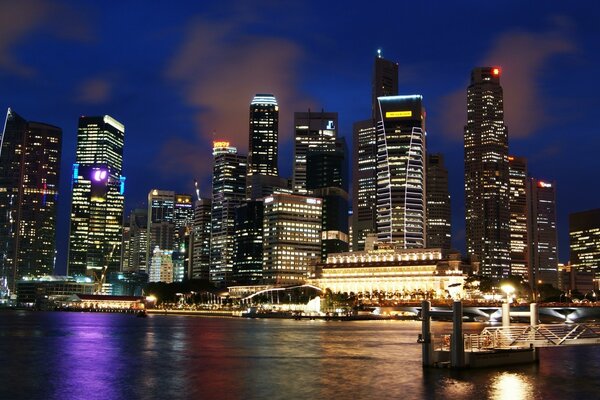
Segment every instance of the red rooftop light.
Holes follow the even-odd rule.
[[[500,73],[500,69],[498,68],[493,68],[492,72],[494,76],[498,76]]]

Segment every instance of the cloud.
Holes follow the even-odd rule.
[[[244,33],[261,23],[252,15],[244,14],[225,21],[202,19],[195,19],[187,28],[185,39],[167,68],[166,77],[180,89],[185,101],[193,110],[197,142],[205,145],[211,141],[215,131],[217,138],[229,141],[241,151],[246,153],[248,142],[248,107],[253,96],[257,93],[271,93],[275,95],[280,106],[279,136],[280,143],[291,136],[293,111],[306,109],[312,103],[297,89],[296,69],[303,56],[303,50],[296,44],[286,38]],[[177,150],[178,146],[168,145],[163,152],[163,158],[172,156],[168,149]],[[193,168],[203,161],[198,154]]]
[[[501,82],[504,92],[504,99],[505,121],[508,127],[510,138],[517,138],[530,136],[551,122],[551,116],[545,112],[543,97],[538,86],[545,67],[550,59],[557,56],[576,52],[576,46],[569,38],[564,29],[559,29],[553,31],[538,33],[519,31],[514,31],[502,34],[495,41],[493,47],[482,60],[480,66],[495,65],[501,66],[503,72]],[[441,99],[440,114],[445,133],[455,139],[462,139],[463,127],[466,121],[466,83],[465,87],[448,94]]]
[[[92,104],[101,104],[106,102],[109,100],[112,90],[112,85],[109,80],[101,78],[93,78],[84,82],[79,86],[76,100],[83,103]]]
[[[88,26],[80,13],[57,2],[49,2],[41,0],[21,0],[17,1],[0,1],[0,71],[4,71],[10,74],[22,77],[30,77],[36,74],[35,68],[20,61],[15,54],[16,47],[24,41],[34,32],[43,31],[61,39],[84,41],[90,40],[91,36]]]

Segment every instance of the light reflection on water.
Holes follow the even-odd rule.
[[[421,368],[420,347],[415,341],[420,327],[418,322],[385,321],[355,322],[272,320],[252,320],[152,315],[145,319],[121,314],[69,313],[30,313],[2,312],[0,316],[0,399],[160,399],[164,398],[237,399],[285,399],[308,398],[341,399],[395,398],[402,399],[514,399],[595,398],[600,386],[596,373],[600,367],[600,347],[568,348],[542,351],[540,364],[513,367],[502,370],[489,369],[458,371]],[[449,330],[448,324],[434,323],[434,331]],[[480,330],[482,325],[465,324],[468,329]]]

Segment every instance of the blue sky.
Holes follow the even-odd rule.
[[[597,111],[599,88],[600,4],[593,1],[411,2],[406,1],[338,2],[152,1],[6,1],[0,2],[0,107],[13,109],[26,118],[61,126],[64,137],[61,177],[58,272],[64,272],[68,229],[70,169],[74,159],[78,116],[110,114],[126,125],[124,173],[127,177],[126,210],[142,205],[152,187],[192,193],[194,178],[200,179],[203,194],[210,191],[210,144],[213,138],[228,139],[243,152],[247,150],[248,104],[255,93],[273,92],[280,102],[280,171],[291,175],[292,112],[313,108],[339,112],[340,133],[350,139],[353,122],[369,117],[372,62],[378,47],[386,58],[399,62],[400,94],[422,94],[427,109],[428,151],[443,152],[450,172],[455,246],[464,249],[463,161],[462,128],[466,118],[466,89],[473,66],[501,65],[511,154],[528,157],[531,176],[556,181],[558,194],[559,259],[568,260],[568,213],[600,206],[598,149],[600,145]]]

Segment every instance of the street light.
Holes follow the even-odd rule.
[[[509,303],[511,302],[511,295],[515,292],[515,288],[511,285],[509,284],[505,284],[501,286],[501,290],[506,293],[507,297],[506,302]]]

